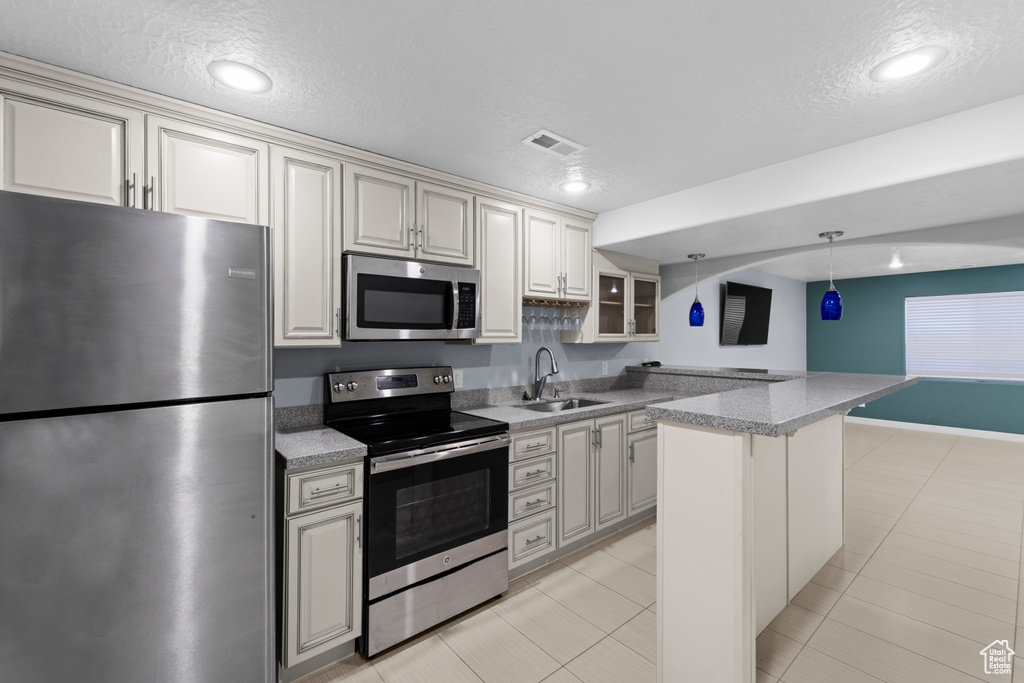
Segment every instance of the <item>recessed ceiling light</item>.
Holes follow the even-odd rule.
[[[894,56],[880,63],[871,71],[870,76],[874,81],[887,82],[902,80],[919,74],[931,68],[944,58],[947,50],[938,46],[926,46],[904,52]]]
[[[580,193],[590,188],[590,183],[583,180],[570,180],[559,185],[560,189],[569,193]]]
[[[893,269],[897,269],[903,267],[903,263],[900,257],[900,253],[898,249],[896,249],[893,254],[892,258],[890,262],[889,267]]]
[[[251,66],[236,62],[224,60],[209,63],[208,70],[216,81],[232,89],[250,93],[261,93],[269,91],[272,87],[272,82],[267,75]]]

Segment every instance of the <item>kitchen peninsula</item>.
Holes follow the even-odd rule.
[[[851,408],[914,384],[918,380],[900,376],[829,373],[784,373],[703,368],[664,367],[641,369],[669,382],[678,375],[762,379],[753,386],[648,406],[646,415],[658,421],[658,494],[657,563],[658,681],[751,682],[755,681],[755,637],[843,544],[843,417]]]

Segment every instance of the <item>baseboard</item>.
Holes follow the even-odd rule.
[[[1024,443],[1024,434],[980,430],[916,423],[901,422],[872,418],[856,417],[847,415],[846,422],[850,423],[929,432],[949,434],[953,435]]]

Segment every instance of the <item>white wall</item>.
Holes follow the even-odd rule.
[[[705,312],[704,327],[690,327],[688,317],[694,294],[692,270],[685,274],[680,267],[670,265],[661,267],[662,282],[661,341],[656,344],[652,357],[664,364],[794,370],[806,370],[806,296],[805,283],[752,270],[743,270],[700,283],[699,293]],[[765,346],[719,346],[721,284],[731,281],[773,289],[768,342]]]

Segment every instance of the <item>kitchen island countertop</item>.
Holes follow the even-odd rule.
[[[875,375],[826,372],[810,374],[785,381],[766,382],[762,385],[703,395],[649,406],[646,414],[654,419],[685,423],[776,437],[878,398],[915,384],[918,378],[892,375]]]

